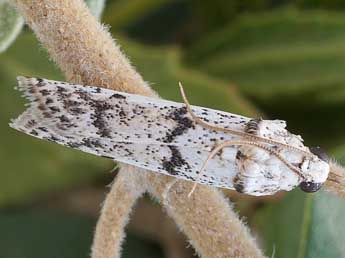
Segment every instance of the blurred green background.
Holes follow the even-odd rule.
[[[345,135],[343,127],[345,123],[345,1],[337,0],[232,0],[228,1],[166,0],[110,0],[106,2],[95,0],[88,1],[92,10],[109,28],[132,62],[143,76],[162,97],[180,101],[178,81],[183,82],[191,103],[249,116],[288,120],[288,129],[297,134],[301,134],[309,146],[321,146],[340,162],[345,162]],[[0,132],[0,258],[41,258],[45,257],[76,258],[89,256],[92,237],[102,201],[114,176],[110,171],[114,165],[106,160],[29,137],[8,128],[8,122],[24,110],[24,102],[19,93],[13,90],[16,75],[23,75],[63,80],[63,76],[49,59],[29,29],[22,26],[22,17],[0,0],[0,52]],[[292,258],[345,257],[345,201],[323,191],[313,194],[306,194],[297,189],[291,192],[267,198],[252,198],[227,192],[235,207],[248,223],[267,256],[273,255],[277,258]],[[176,258],[193,257],[193,252],[182,235],[156,204],[145,198],[140,203],[130,223],[123,253],[124,258],[145,257],[163,257]],[[152,221],[152,217],[162,222],[159,229]]]

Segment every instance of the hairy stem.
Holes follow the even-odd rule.
[[[134,168],[123,164],[122,169],[127,173],[119,173],[111,187],[111,190],[108,194],[103,206],[94,237],[94,244],[92,248],[92,257],[95,258],[116,257],[120,257],[121,245],[125,234],[124,229],[128,222],[130,213],[134,205],[140,196],[144,193],[144,189],[140,186],[138,174],[134,172]]]
[[[157,96],[131,65],[109,34],[104,28],[90,13],[82,0],[14,0],[15,4],[53,59],[65,74],[68,80],[78,83],[101,86],[123,91],[150,96]],[[199,186],[192,198],[188,199],[187,195],[192,186],[190,182],[178,181],[181,191],[169,193],[168,214],[174,218],[179,227],[186,233],[191,242],[202,257],[262,257],[261,251],[257,247],[245,228],[222,195],[217,190],[204,186]],[[141,190],[149,189],[152,194],[160,200],[166,186],[172,179],[166,176],[143,172],[139,169],[128,166],[123,166],[119,173],[120,181],[116,180],[102,210],[102,214],[97,226],[93,247],[93,257],[114,258],[119,256],[122,237],[114,234],[122,234],[135,198],[140,196]],[[128,182],[136,178],[141,178],[140,185],[137,180]],[[119,182],[128,183],[124,186],[119,186]],[[119,207],[123,207],[123,211],[119,212]],[[123,189],[127,190],[126,194]],[[119,223],[115,223],[118,219]]]
[[[84,1],[78,0],[37,0],[15,0],[16,6],[22,14],[52,58],[63,72],[68,80],[77,83],[101,86],[131,93],[136,93],[142,95],[155,95],[148,85],[130,64],[129,60],[122,53],[119,47],[115,43],[108,31],[103,27],[89,11]]]
[[[191,243],[199,254],[203,257],[222,258],[237,257],[264,257],[258,249],[254,240],[250,235],[247,229],[224,197],[221,192],[214,188],[205,186],[198,185],[189,199],[188,196],[194,184],[179,181],[171,186],[168,193],[165,193],[167,184],[162,179],[156,180],[152,175],[152,181],[155,180],[150,191],[165,204],[168,213],[189,237]]]
[[[345,169],[339,164],[331,160],[330,165],[330,173],[328,178],[326,182],[326,188],[327,190],[336,194],[344,198],[345,198]]]

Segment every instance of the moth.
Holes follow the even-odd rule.
[[[10,123],[11,127],[29,135],[89,153],[132,165],[152,171],[203,184],[236,190],[241,193],[258,196],[263,195],[270,195],[282,190],[288,191],[299,185],[304,192],[316,192],[326,180],[330,169],[327,156],[320,148],[309,148],[304,146],[302,138],[287,131],[285,121],[256,119],[202,107],[190,105],[180,84],[181,93],[185,103],[181,103],[125,93],[99,87],[78,85],[68,83],[37,78],[18,77],[18,88],[29,101],[27,110]]]

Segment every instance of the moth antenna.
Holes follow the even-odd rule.
[[[304,176],[302,172],[297,168],[292,165],[282,157],[279,153],[272,149],[257,142],[244,141],[240,141],[228,140],[216,146],[211,152],[203,164],[195,180],[196,181],[193,186],[191,191],[189,192],[188,197],[192,195],[196,188],[198,179],[204,174],[202,173],[206,167],[209,161],[222,149],[228,146],[239,145],[243,146],[244,145],[257,147],[267,151],[278,158],[280,160],[290,169],[298,175],[304,179]]]
[[[248,133],[235,130],[212,125],[206,122],[201,119],[194,113],[188,100],[186,96],[182,85],[179,81],[179,86],[181,95],[184,102],[186,106],[187,110],[194,120],[197,123],[208,129],[218,131],[228,132],[236,135],[244,137],[248,139],[256,140],[270,144],[282,146],[289,149],[301,152],[305,154],[310,156],[314,154],[309,152],[293,146],[273,140],[254,135]]]

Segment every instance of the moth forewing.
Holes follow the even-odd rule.
[[[157,172],[200,183],[232,189],[254,195],[265,195],[274,193],[280,190],[290,190],[304,179],[290,168],[296,167],[308,176],[310,180],[314,180],[310,167],[315,167],[318,163],[329,165],[311,153],[311,165],[304,168],[299,167],[308,157],[309,149],[303,145],[300,137],[289,133],[281,121],[262,120],[258,125],[257,132],[250,141],[259,142],[260,146],[240,145],[229,145],[211,159],[201,174],[200,169],[211,153],[220,143],[249,140],[241,134],[246,133],[246,128],[252,119],[238,115],[196,106],[189,107],[184,104],[160,99],[151,98],[90,86],[84,86],[42,79],[18,77],[18,88],[23,91],[29,102],[29,108],[9,125],[13,128],[38,138],[53,141],[66,146]],[[327,176],[329,168],[325,166],[318,171],[322,176],[316,177],[319,181]],[[212,127],[207,127],[195,120],[195,116]],[[230,131],[214,129],[213,125],[229,129]]]

